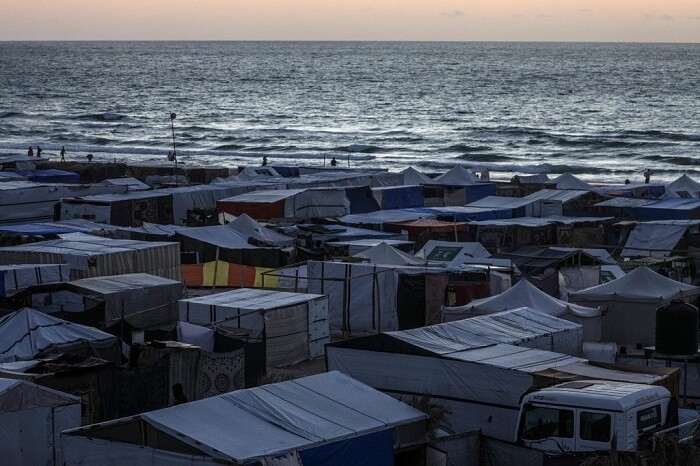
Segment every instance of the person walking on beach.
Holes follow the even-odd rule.
[[[335,157],[333,157],[330,163],[330,165],[334,167],[337,166],[337,161]]]
[[[89,153],[89,155],[88,153],[86,157],[89,163],[90,162],[93,160],[93,154]]]
[[[647,169],[644,173],[645,183],[648,184],[650,183],[650,178],[653,173],[650,169]]]
[[[65,162],[66,161],[65,158],[66,151],[64,146],[62,146],[62,148],[60,152],[60,160],[61,162]]]
[[[262,162],[262,166],[267,166],[268,162],[267,156],[263,156]]]
[[[37,144],[37,148],[36,155],[37,153],[37,158],[41,157],[41,152],[44,150],[39,146]]]
[[[33,148],[30,146],[27,153],[28,157],[33,157],[34,155]]]

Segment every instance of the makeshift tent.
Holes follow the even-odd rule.
[[[456,166],[445,173],[435,178],[434,183],[453,185],[468,185],[478,183],[479,179],[472,173],[462,166]]]
[[[183,282],[189,287],[215,286],[224,287],[250,287],[277,288],[278,282],[277,277],[265,275],[274,269],[263,267],[256,267],[248,266],[222,261],[213,261],[197,264],[184,264],[181,266]]]
[[[246,214],[243,214],[226,225],[250,241],[251,238],[261,243],[268,244],[280,247],[291,246],[293,243],[293,239],[285,235],[278,233],[271,229],[264,226]]]
[[[417,185],[396,186],[377,188],[372,188],[373,195],[378,204],[381,209],[394,209],[420,207],[424,206],[423,186]]]
[[[420,235],[424,239],[441,239],[450,238],[455,239],[467,233],[467,222],[450,222],[431,219],[417,219],[412,221],[402,222],[398,222],[389,224],[390,227],[395,228],[401,231],[406,231],[410,240],[416,241]]]
[[[364,383],[395,396],[430,396],[431,401],[450,409],[450,427],[455,433],[481,429],[483,434],[510,441],[514,438],[522,395],[534,386],[534,372],[585,361],[579,358],[543,350],[498,343],[469,334],[464,337],[458,330],[448,329],[447,335],[434,335],[429,332],[397,338],[396,334],[384,334],[341,341],[327,346],[327,366],[329,370],[338,370]]]
[[[69,269],[66,265],[54,264],[15,264],[0,266],[0,297],[4,297],[9,296],[18,291],[20,291],[35,285],[39,285],[66,282],[69,280]]]
[[[181,300],[179,304],[180,320],[199,325],[216,327],[237,332],[250,341],[265,341],[267,367],[282,367],[323,356],[325,343],[329,342],[328,312],[329,302],[326,296],[315,294],[306,294],[246,288],[195,298]]]
[[[382,242],[377,245],[369,248],[351,257],[368,260],[366,261],[373,264],[379,264],[405,266],[416,266],[425,265],[426,262],[404,252],[384,242]]]
[[[32,302],[35,307],[45,313],[66,312],[72,314],[86,312],[90,306],[86,301],[104,302],[103,314],[93,320],[101,328],[108,328],[123,320],[136,329],[174,328],[178,318],[177,303],[182,294],[182,282],[142,273],[88,278],[72,281],[63,289],[50,292],[33,294]]]
[[[133,177],[124,177],[120,178],[107,179],[103,182],[108,185],[122,186],[126,186],[129,191],[144,190],[150,190],[151,187],[143,183],[137,179]]]
[[[453,321],[475,316],[489,314],[522,307],[528,307],[544,313],[580,324],[583,328],[583,335],[586,340],[599,341],[601,334],[601,310],[594,307],[587,307],[569,303],[556,299],[545,293],[526,280],[521,280],[508,290],[498,295],[487,298],[474,300],[465,306],[443,308],[443,318],[445,322]]]
[[[670,256],[677,247],[690,228],[697,228],[700,224],[700,220],[667,220],[665,221],[658,221],[638,223],[630,233],[625,244],[624,248],[620,254],[621,257],[660,256]]]
[[[80,426],[81,414],[81,402],[80,398],[25,381],[0,378],[0,440],[0,457],[5,465],[63,465],[63,459],[60,436],[62,431]]]
[[[343,240],[327,242],[324,247],[324,251],[325,257],[330,258],[344,257],[353,256],[367,250],[368,249],[379,245],[385,243],[404,252],[412,252],[414,249],[414,242],[400,239],[370,238],[372,239]]]
[[[667,198],[654,203],[641,206],[637,208],[637,218],[641,221],[666,220],[695,220],[700,219],[700,199],[694,198],[689,199],[683,198]]]
[[[590,191],[594,189],[593,186],[570,173],[567,172],[553,179],[548,181],[547,184],[553,184],[557,190],[583,190]]]
[[[657,199],[663,197],[665,193],[665,185],[660,184],[632,183],[618,186],[614,186],[597,188],[596,192],[609,196],[618,196],[632,198],[636,198]]]
[[[447,274],[443,269],[351,263],[307,261],[308,292],[328,295],[330,326],[332,331],[347,334],[396,330],[421,326],[440,320],[439,311],[444,302],[447,283]]]
[[[462,243],[443,241],[429,240],[416,254],[417,257],[429,262],[443,263],[445,267],[454,268],[458,268],[461,264],[478,262],[478,258],[486,258],[490,257],[490,253],[479,243]]]
[[[80,183],[80,175],[77,173],[55,169],[34,169],[32,170],[18,170],[17,173],[29,181],[47,183]]]
[[[403,176],[403,185],[412,185],[429,184],[433,182],[431,178],[412,167],[408,167],[399,173]]]
[[[118,240],[75,233],[64,235],[59,239],[0,248],[0,264],[4,265],[21,263],[40,264],[48,263],[65,264],[70,268],[70,278],[75,279],[129,273],[148,273],[176,280],[180,279],[179,243],[145,242],[130,240]]]
[[[216,203],[219,211],[238,216],[245,213],[257,219],[294,218],[339,217],[350,213],[350,202],[343,188],[316,188],[314,189],[294,189],[264,190],[252,192],[220,200]]]
[[[700,288],[682,283],[663,276],[646,267],[639,267],[622,277],[604,284],[569,294],[569,301],[584,306],[602,306],[607,308],[602,321],[602,341],[615,341],[619,344],[652,343],[655,338],[656,309],[674,298],[693,300],[700,295]]]
[[[531,202],[532,210],[530,215],[540,217],[545,217],[553,215],[584,216],[588,215],[592,206],[596,203],[606,198],[593,191],[586,189],[541,189],[522,198],[525,201]]]
[[[605,262],[600,257],[602,254],[591,249],[581,248],[546,247],[534,246],[524,246],[515,248],[495,254],[495,257],[508,259],[515,263],[521,271],[529,273],[540,273],[548,269],[559,269],[565,267],[599,266],[603,263],[608,263],[611,258],[607,252],[603,252],[605,258]],[[612,260],[613,264],[617,262]]]
[[[700,183],[692,178],[685,172],[683,175],[666,186],[665,197],[697,198],[700,198]]]
[[[72,323],[50,316],[29,308],[25,308],[0,318],[0,362],[31,359],[44,355],[56,353],[67,353],[90,354],[94,351],[104,359],[116,363],[120,362],[120,344],[117,338],[105,332],[89,327]]]
[[[10,181],[0,183],[0,224],[9,225],[30,223],[54,220],[54,205],[63,198],[111,193],[126,192],[127,187],[100,185],[45,184],[28,181]]]
[[[303,464],[307,466],[351,466],[365,464],[393,466],[395,449],[419,448],[427,442],[426,427],[427,415],[338,372],[331,372],[251,389],[238,391],[106,423],[66,431],[62,437],[65,464],[106,463],[121,463],[127,459],[134,464],[150,465],[161,464],[210,464],[219,463],[244,464]]]
[[[51,236],[70,233],[85,233],[99,236],[120,237],[128,237],[127,233],[123,232],[117,227],[109,225],[87,221],[82,219],[67,220],[51,222],[43,222],[24,224],[9,225],[0,227],[0,232],[10,235],[19,235],[37,237],[50,235]]]

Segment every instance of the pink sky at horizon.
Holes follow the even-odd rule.
[[[131,2],[106,0],[0,0],[0,40],[412,40],[477,41],[573,41],[628,42],[700,42],[700,0],[377,0],[143,0]]]

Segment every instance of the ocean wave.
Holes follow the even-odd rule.
[[[645,155],[640,158],[647,160],[672,164],[686,166],[693,166],[698,164],[698,160],[692,157],[676,156],[650,155]]]
[[[465,153],[458,156],[458,158],[464,160],[468,161],[481,162],[494,162],[506,160],[510,160],[513,158],[506,155],[491,153]]]
[[[7,118],[17,116],[23,115],[22,114],[21,112],[5,111],[0,111],[0,118]]]
[[[74,117],[74,119],[80,120],[93,121],[117,121],[122,119],[127,118],[126,115],[115,113],[94,113],[92,114],[85,114]]]
[[[473,146],[468,145],[459,143],[460,144],[455,144],[450,146],[446,148],[447,151],[454,152],[466,153],[481,152],[490,151],[494,149],[492,147],[483,145]]]
[[[334,150],[343,152],[358,153],[375,153],[388,152],[388,149],[382,148],[377,146],[361,144],[353,144],[346,146],[342,146],[334,148]]]

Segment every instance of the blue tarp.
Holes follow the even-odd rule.
[[[316,448],[298,452],[304,466],[393,466],[393,459],[394,428],[389,429],[354,438],[322,445]]]
[[[371,188],[368,186],[360,186],[356,187],[349,187],[345,188],[346,195],[350,203],[350,214],[357,214],[373,212],[380,210],[380,208],[377,202],[373,196]]]
[[[80,181],[80,175],[76,173],[55,169],[36,169],[34,170],[17,171],[18,174],[26,178],[28,181],[43,182],[49,183],[50,182],[79,183]]]
[[[422,186],[400,186],[396,187],[382,188],[382,209],[395,209],[419,207],[424,207],[424,195]]]
[[[595,191],[603,195],[645,199],[657,199],[662,197],[665,193],[665,185],[645,184],[629,184],[621,186],[599,188]]]
[[[512,218],[512,209],[494,209],[459,206],[451,207],[435,207],[425,208],[407,209],[416,212],[435,215],[438,220],[463,222],[501,219],[508,219]]]
[[[54,235],[70,233],[78,233],[86,231],[81,228],[76,228],[68,226],[55,226],[39,224],[24,224],[22,225],[13,225],[0,227],[0,232],[8,234],[20,234],[32,236],[46,235],[50,234]]]
[[[700,199],[672,198],[668,198],[652,204],[638,207],[637,212],[637,219],[641,221],[662,220],[685,220],[700,219]]]
[[[466,186],[466,203],[470,203],[496,194],[496,185],[497,184],[493,183],[482,182],[471,185]]]

